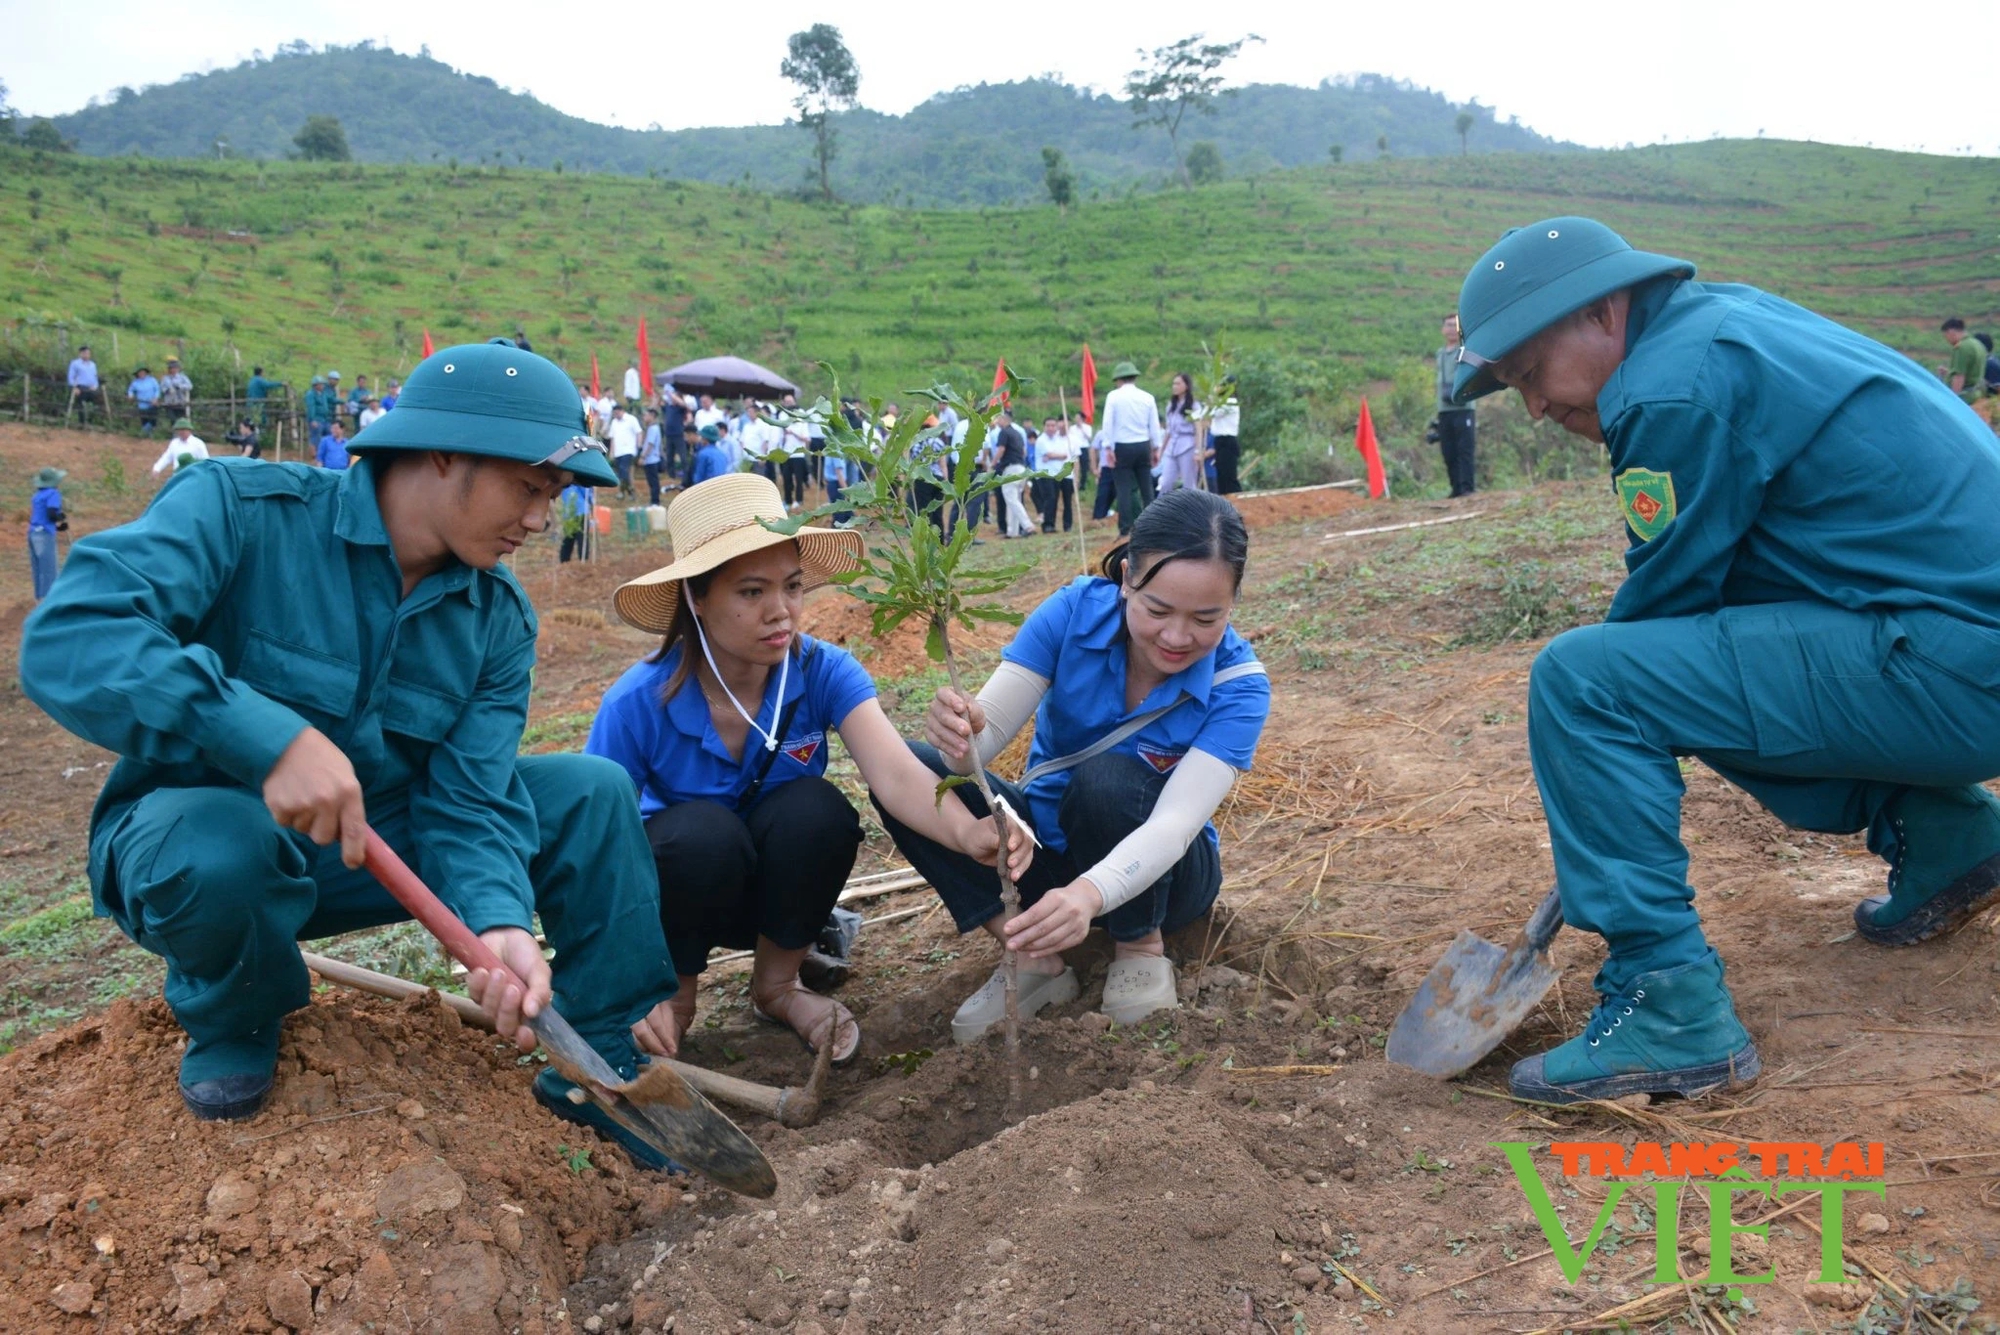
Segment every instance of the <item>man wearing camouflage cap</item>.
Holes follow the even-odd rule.
[[[1566,921],[1606,937],[1610,953],[1596,981],[1600,999],[1583,1035],[1514,1066],[1513,1092],[1553,1103],[1642,1092],[1696,1095],[1756,1077],[1760,1064],[1696,914],[1680,829],[1681,757],[1696,756],[1794,828],[1860,833],[1888,865],[1887,893],[1862,900],[1853,911],[1857,934],[1877,947],[1908,946],[1963,924],[2000,887],[2000,801],[1980,785],[2000,772],[2000,456],[1992,430],[1909,357],[1751,286],[1695,282],[1692,263],[1636,250],[1600,222],[1564,216],[1508,233],[1471,268],[1459,299],[1464,345],[1454,396],[1462,404],[1504,386],[1518,390],[1530,414],[1604,445],[1628,536],[1627,573],[1602,624],[1561,634],[1537,657],[1529,688],[1529,739]]]
[[[628,779],[619,767],[587,756],[518,756],[535,656],[536,617],[503,559],[548,524],[549,502],[569,479],[614,483],[561,369],[504,341],[442,349],[414,370],[396,410],[353,438],[354,467],[342,472],[229,458],[180,472],[136,522],[79,540],[63,581],[26,624],[19,668],[25,691],[68,729],[121,755],[92,814],[89,868],[98,910],[167,964],[165,996],[188,1036],[179,1086],[195,1117],[226,1121],[255,1115],[272,1088],[282,1017],[308,1002],[308,976],[296,943],[408,917],[360,865],[369,825],[403,856],[527,986],[527,994],[475,972],[470,988],[500,1032],[532,1050],[526,1019],[556,996],[566,1018],[613,1066],[630,1075],[641,1049],[669,1054],[677,1041],[666,1001],[676,987],[659,926],[655,872]],[[537,1079],[536,1096],[571,1120],[608,1119],[563,1097],[567,1086],[550,1069]],[[536,911],[557,953],[553,976],[529,928]]]

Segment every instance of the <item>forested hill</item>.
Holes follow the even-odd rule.
[[[276,56],[142,90],[120,89],[106,102],[54,120],[84,154],[279,159],[293,151],[292,137],[310,114],[338,116],[356,159],[379,162],[481,162],[672,177],[791,190],[806,182],[810,137],[788,125],[637,132],[582,120],[428,57],[363,46],[312,51],[296,45]],[[1071,158],[1083,198],[1159,182],[1173,167],[1167,136],[1157,129],[1135,129],[1125,103],[1047,78],[943,92],[902,117],[861,110],[837,118],[840,148],[833,172],[835,189],[847,200],[938,206],[1004,204],[1040,196],[1043,145],[1059,147]],[[1393,157],[1458,154],[1462,146],[1454,121],[1462,109],[1477,117],[1465,144],[1474,152],[1544,152],[1567,148],[1478,106],[1461,107],[1432,92],[1375,75],[1311,88],[1255,84],[1224,100],[1213,118],[1191,117],[1184,139],[1213,141],[1230,177],[1326,161],[1337,144],[1349,162],[1377,158],[1384,136]],[[757,77],[778,78],[775,56]]]

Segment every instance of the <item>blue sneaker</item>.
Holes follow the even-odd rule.
[[[1735,1015],[1719,957],[1711,950],[1703,959],[1676,968],[1640,975],[1620,993],[1602,994],[1583,1033],[1556,1048],[1516,1063],[1510,1074],[1510,1090],[1517,1097],[1558,1104],[1644,1093],[1699,1098],[1720,1088],[1749,1083],[1759,1075],[1762,1063],[1750,1038]]]
[[[536,1101],[560,1119],[587,1128],[616,1143],[641,1167],[661,1172],[689,1175],[690,1170],[653,1148],[610,1117],[604,1110],[591,1100],[573,1101],[570,1093],[579,1086],[546,1065],[537,1075],[533,1083],[533,1095]],[[629,1081],[636,1074],[636,1067],[619,1067],[620,1079]]]

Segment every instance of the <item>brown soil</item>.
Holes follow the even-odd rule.
[[[865,1027],[861,1059],[831,1076],[822,1121],[800,1132],[742,1117],[781,1177],[775,1201],[741,1201],[699,1182],[644,1180],[601,1144],[572,1172],[574,1138],[527,1100],[529,1065],[438,1011],[325,994],[288,1026],[277,1104],[248,1125],[197,1126],[172,1097],[178,1035],[158,1002],[124,1003],[0,1058],[0,1329],[73,1331],[314,1329],[722,1332],[1262,1331],[1583,1329],[1616,1304],[1659,1292],[1631,1324],[1650,1329],[1702,1303],[1708,1330],[1816,1330],[1860,1328],[1946,1330],[1958,1316],[1896,1296],[1968,1283],[1989,1308],[2000,1288],[2000,1093],[1988,1054],[2000,1012],[2000,938],[1991,917],[1952,937],[1890,955],[1852,937],[1849,910],[1883,875],[1855,840],[1790,832],[1706,769],[1689,766],[1685,822],[1705,922],[1766,1066],[1757,1086],[1699,1104],[1549,1111],[1501,1099],[1507,1063],[1573,1033],[1590,1006],[1596,939],[1569,932],[1555,943],[1563,981],[1507,1044],[1458,1083],[1430,1082],[1380,1059],[1385,1029],[1444,945],[1462,928],[1501,940],[1526,916],[1553,876],[1521,722],[1532,644],[1455,648],[1478,614],[1481,571],[1455,571],[1448,554],[1470,524],[1321,545],[1324,531],[1449,513],[1435,504],[1371,505],[1328,491],[1256,515],[1255,571],[1240,620],[1274,666],[1274,714],[1256,769],[1226,808],[1224,910],[1175,946],[1185,1005],[1156,1023],[1111,1031],[1092,1013],[1108,955],[1097,937],[1072,954],[1084,993],[1028,1028],[1026,1106],[1010,1118],[999,1042],[952,1048],[947,1019],[994,964],[984,940],[960,940],[927,893],[895,894],[862,907],[917,914],[865,930],[843,998]],[[1889,1197],[1849,1204],[1846,1240],[1857,1284],[1821,1291],[1810,1209],[1774,1223],[1752,1312],[1718,1291],[1654,1285],[1651,1225],[1620,1205],[1618,1254],[1599,1253],[1584,1284],[1565,1283],[1492,1141],[1883,1140]],[[82,833],[104,756],[58,731],[16,694],[0,699],[0,876],[55,886],[81,872]],[[615,582],[666,557],[652,544],[558,572],[541,550],[520,563],[545,625],[533,723],[580,715],[648,639],[600,620]],[[769,1084],[801,1083],[807,1063],[793,1039],[748,1014],[740,965],[708,972],[688,1058]],[[873,644],[859,611],[829,591],[809,604],[809,627],[865,651],[883,680],[924,665],[920,639]],[[7,476],[53,461],[93,478],[102,440],[0,427]],[[1317,589],[1351,608],[1321,667],[1290,666]],[[91,961],[33,964],[0,951],[7,986],[86,986]],[[1600,558],[1619,542],[1612,513],[1600,539],[1579,536],[1572,506],[1563,539],[1507,559]],[[1372,600],[1387,552],[1439,554],[1408,597]],[[1072,540],[1033,539],[1047,559],[1017,590],[1023,609],[1071,573]],[[1601,1179],[1563,1182],[1543,1173],[1580,1238],[1605,1192]],[[0,562],[0,607],[25,614],[23,562]],[[78,490],[80,530],[135,506]],[[1596,486],[1481,501],[1486,507],[1555,505]],[[1682,1243],[1706,1231],[1702,1196],[1683,1200]]]

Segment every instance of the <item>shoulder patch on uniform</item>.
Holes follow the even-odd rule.
[[[1615,485],[1627,524],[1642,541],[1649,542],[1660,536],[1677,516],[1677,503],[1673,480],[1670,473],[1641,468],[1631,468],[1618,473],[1615,478]]]

